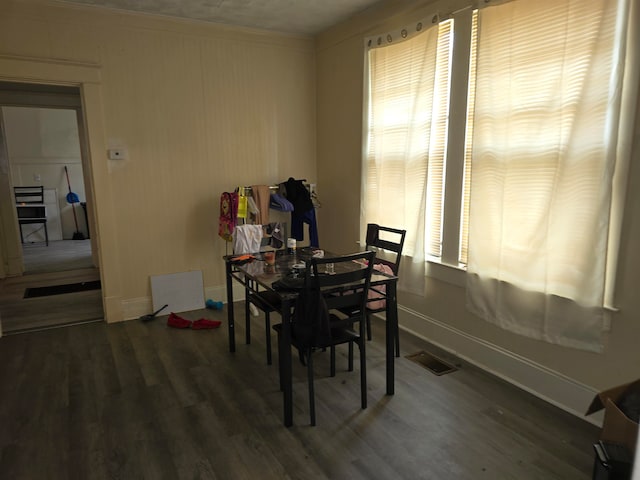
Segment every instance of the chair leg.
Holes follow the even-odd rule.
[[[336,352],[335,345],[330,346],[330,375],[331,377],[335,377],[336,371]]]
[[[353,360],[354,354],[353,341],[348,342],[348,370],[349,372],[353,371]]]
[[[359,347],[360,358],[361,396],[361,408],[366,410],[367,406],[367,387],[366,368],[366,364],[365,341],[361,338],[358,343]]]
[[[311,349],[307,350],[308,355],[307,362],[308,380],[309,400],[310,422],[312,427],[316,425],[315,402],[314,384],[313,363],[312,359],[313,353]]]
[[[245,342],[247,345],[251,343],[251,336],[250,331],[251,333],[250,312],[250,303],[248,300],[249,292],[248,287],[245,292]]]
[[[284,387],[282,367],[283,350],[282,345],[281,334],[279,330],[277,332],[278,358],[279,360],[278,364],[280,384],[280,391],[284,391]]]
[[[272,355],[271,336],[270,313],[265,311],[265,316],[266,338],[267,360],[267,365],[272,365]]]
[[[45,236],[46,246],[48,246],[49,242],[47,226],[46,221],[44,224],[44,228]]]
[[[400,357],[400,352],[399,333],[399,326],[396,325],[395,334],[395,345],[396,357]]]

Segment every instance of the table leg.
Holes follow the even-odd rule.
[[[227,261],[226,264],[226,278],[227,300],[228,324],[229,348],[230,352],[235,352],[235,331],[234,308],[233,300],[232,271],[232,264]]]
[[[387,286],[386,313],[386,357],[387,395],[394,395],[395,367],[394,363],[395,359],[395,337],[398,327],[396,288],[396,281],[390,281]]]
[[[282,319],[281,346],[279,349],[280,378],[280,382],[283,393],[284,419],[284,425],[288,427],[293,425],[293,405],[292,382],[292,366],[291,343],[291,300],[283,300],[281,315]]]
[[[251,332],[250,311],[250,301],[249,303],[250,289],[249,284],[250,280],[247,279],[245,286],[245,342],[248,346],[251,342]]]

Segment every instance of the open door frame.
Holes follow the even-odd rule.
[[[92,199],[91,190],[91,176],[84,173],[90,166],[86,142],[87,137],[84,131],[84,116],[82,111],[81,96],[78,88],[47,86],[29,84],[23,91],[11,86],[6,89],[0,85],[0,107],[10,106],[21,107],[71,110],[75,112],[78,131],[78,142],[81,155],[81,163],[85,188],[88,197]],[[4,240],[11,248],[12,255],[3,276],[15,276],[24,274],[24,250],[18,241],[19,235],[19,227],[17,221],[15,208],[9,209],[4,208],[0,213],[3,228],[2,233],[9,236]],[[4,118],[0,115],[0,161],[3,168],[0,172],[2,197],[9,196],[13,206],[12,190],[14,186],[11,180],[11,166],[7,151],[6,138],[6,130],[4,124]],[[91,243],[93,265],[99,265],[99,260],[96,253],[96,243],[93,239]],[[93,204],[87,203],[88,215],[93,221]],[[89,221],[87,226],[91,231],[95,226]],[[12,224],[15,230],[13,235],[9,231]]]
[[[15,57],[0,57],[0,81],[78,87],[80,91],[81,107],[78,119],[83,162],[83,166],[89,209],[89,220],[94,261],[99,267],[102,287],[103,307],[106,322],[114,322],[123,320],[122,305],[119,277],[120,277],[117,242],[114,225],[116,217],[112,202],[103,116],[100,67],[98,65],[51,61],[47,59],[39,60]],[[0,269],[0,276],[7,276],[17,260],[22,265],[22,254],[18,239],[12,239],[17,232],[13,219],[14,212],[0,211],[0,258],[2,265]],[[10,195],[9,182],[3,180],[2,164],[0,162],[0,199]],[[16,246],[14,242],[18,242],[19,255],[16,260]],[[7,230],[9,220],[13,225]]]

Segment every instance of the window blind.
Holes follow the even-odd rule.
[[[437,257],[440,252],[446,127],[452,21],[445,21],[405,40],[370,49],[368,53],[369,73],[369,104],[363,208],[368,222],[405,229],[408,233],[404,250],[407,255],[422,258],[426,244],[421,234],[427,229],[426,251]]]
[[[447,20],[439,23],[437,56],[436,61],[436,72],[431,140],[429,147],[429,155],[426,212],[426,253],[431,256],[440,257],[442,246],[442,231],[444,196],[445,165],[449,103],[452,40],[453,20]]]
[[[475,109],[476,67],[478,24],[478,12],[475,10],[472,17],[472,26],[470,52],[469,67],[469,81],[467,102],[467,117],[465,137],[463,192],[461,218],[459,263],[463,265],[467,265],[468,255],[469,213],[470,199],[471,175],[471,166],[473,139],[473,121]]]

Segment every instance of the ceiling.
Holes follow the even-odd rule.
[[[286,33],[314,35],[331,26],[346,20],[355,14],[381,2],[380,0],[61,0],[64,2],[175,17],[232,25],[264,29]]]

